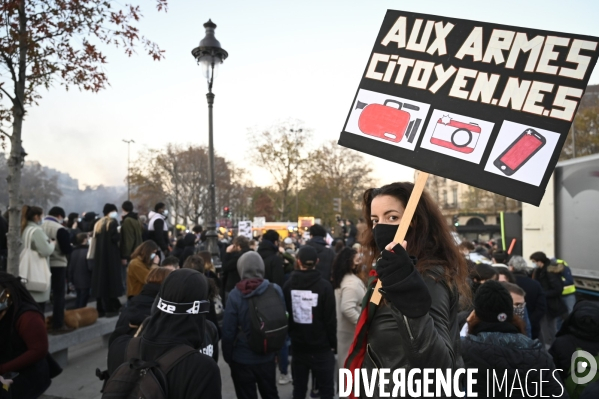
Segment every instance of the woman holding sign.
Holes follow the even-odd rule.
[[[463,366],[459,350],[459,329],[457,318],[460,298],[468,298],[470,290],[467,284],[468,271],[464,258],[460,254],[446,222],[435,203],[425,191],[416,207],[403,244],[393,242],[414,187],[413,183],[393,183],[380,188],[367,190],[363,197],[363,209],[368,228],[364,236],[365,253],[370,253],[369,266],[376,258],[376,267],[371,272],[371,279],[361,315],[356,328],[355,339],[345,364],[352,371],[358,368],[368,369],[368,376],[373,369],[405,369],[406,373],[411,369],[418,368],[454,369]],[[382,283],[382,299],[378,306],[370,301],[378,277]],[[379,389],[373,393],[377,397]]]

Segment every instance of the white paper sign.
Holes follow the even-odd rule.
[[[254,227],[257,228],[263,228],[266,222],[266,218],[264,217],[254,217],[253,224]]]
[[[238,225],[238,235],[248,237],[246,238],[251,239],[253,238],[252,233],[252,222],[250,221],[240,221]]]
[[[307,290],[291,290],[292,308],[294,322],[301,324],[312,324],[313,315],[312,314],[312,308],[317,306],[318,300],[318,294]]]

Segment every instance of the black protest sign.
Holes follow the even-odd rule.
[[[369,154],[536,205],[540,203],[598,56],[598,38],[407,12],[388,10],[349,113],[338,144]]]

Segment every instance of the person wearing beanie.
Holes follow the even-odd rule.
[[[113,204],[106,203],[103,208],[104,217],[97,221],[94,227],[91,247],[93,251],[94,268],[92,273],[91,298],[97,298],[96,306],[98,311],[99,317],[112,317],[117,316],[121,305],[118,298],[124,294],[125,290],[122,277],[122,268],[119,245],[120,241],[120,235],[118,225],[118,216],[117,207]]]
[[[312,247],[317,250],[319,261],[315,269],[320,272],[323,279],[330,282],[331,280],[331,268],[336,254],[333,248],[328,245],[325,239],[327,234],[326,230],[320,224],[315,224],[309,228],[310,239],[306,242],[306,246]]]
[[[249,251],[240,256],[237,262],[237,270],[241,279],[229,293],[226,303],[222,329],[222,349],[224,360],[229,364],[237,398],[242,399],[257,398],[256,385],[263,399],[279,399],[275,378],[276,374],[275,353],[261,354],[253,351],[249,345],[251,330],[249,311],[249,300],[253,297],[263,295],[271,286],[275,291],[284,309],[283,293],[281,287],[265,278],[265,265],[262,257],[254,251]]]
[[[265,270],[264,274],[264,278],[282,287],[284,280],[284,264],[282,255],[280,253],[279,243],[280,239],[279,233],[274,230],[268,230],[262,237],[262,239],[258,247],[257,253],[261,256],[264,261]]]
[[[166,376],[169,399],[221,398],[221,384],[220,369],[210,353],[211,347],[206,347],[206,315],[208,311],[208,283],[203,273],[190,269],[181,269],[171,272],[163,282],[153,307],[151,316],[145,320],[138,335],[141,339],[141,360],[148,361],[156,360],[168,351],[180,345],[186,345],[196,350],[191,355],[187,355],[174,366]],[[130,360],[124,356],[133,337],[125,335],[116,339],[110,346],[108,356],[108,368],[111,375],[119,365]]]
[[[335,299],[335,295],[330,281],[324,279],[321,274],[316,268],[319,262],[317,250],[311,246],[304,246],[298,250],[296,261],[298,269],[293,272],[283,289],[289,317],[289,333],[293,355],[292,360],[293,390],[293,398],[302,398],[306,397],[310,369],[317,380],[321,399],[332,399],[334,395],[335,354],[337,349],[337,323]]]
[[[524,322],[520,317],[514,314],[513,301],[509,291],[499,282],[490,279],[478,288],[473,302],[474,309],[468,318],[468,335],[462,339],[461,351],[465,367],[478,369],[478,378],[473,390],[480,397],[485,396],[488,391],[486,376],[494,372],[501,380],[505,374],[508,382],[500,389],[496,386],[495,397],[526,398],[537,398],[540,390],[549,397],[560,398],[567,398],[559,374],[554,372],[555,368],[552,358],[541,342],[526,337]],[[511,389],[514,384],[522,388]]]

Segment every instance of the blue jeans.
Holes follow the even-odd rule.
[[[278,364],[280,373],[286,375],[288,374],[289,358],[289,347],[290,341],[288,336],[284,345],[282,349],[279,351],[278,356]]]

